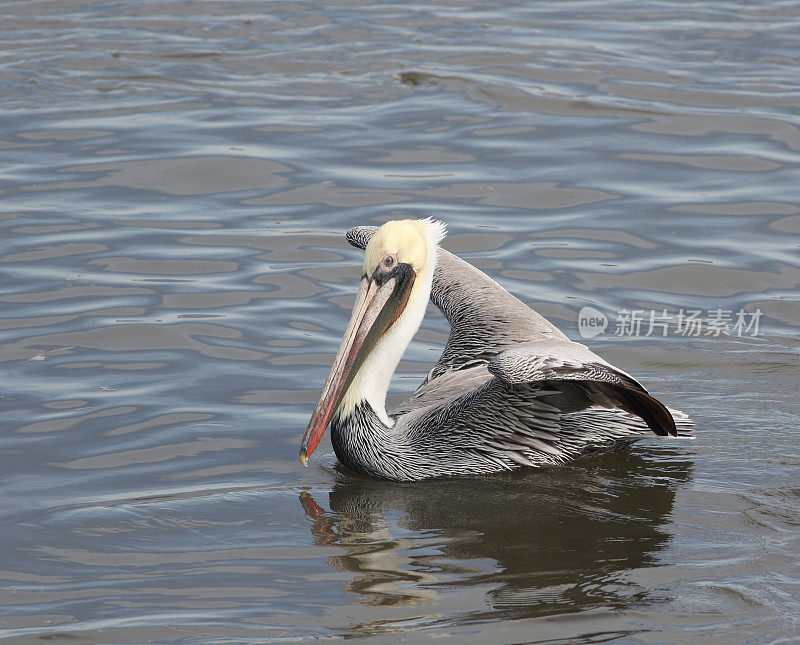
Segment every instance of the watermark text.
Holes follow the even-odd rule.
[[[759,324],[762,314],[760,308],[750,312],[741,309],[737,311],[718,308],[707,310],[683,308],[676,309],[623,309],[616,312],[616,317],[612,324],[605,314],[593,307],[587,306],[581,309],[578,316],[578,331],[583,338],[591,338],[608,331],[610,335],[631,337],[650,336],[660,336],[665,337],[669,334],[696,337],[718,337],[723,336],[746,337],[757,337],[759,330]]]

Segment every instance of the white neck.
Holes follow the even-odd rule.
[[[360,368],[343,398],[337,413],[343,417],[348,417],[359,402],[366,401],[376,413],[385,425],[390,427],[394,424],[386,412],[385,405],[386,397],[391,379],[401,358],[423,319],[430,296],[437,255],[435,243],[430,250],[425,269],[417,274],[413,288],[404,312],[378,341]]]

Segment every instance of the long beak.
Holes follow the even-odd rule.
[[[309,457],[317,447],[331,418],[364,361],[380,338],[405,309],[415,278],[415,273],[408,264],[398,264],[390,274],[382,274],[377,270],[372,277],[363,276],[354,307],[344,337],[321,395],[302,440],[299,456],[302,465],[307,465]]]

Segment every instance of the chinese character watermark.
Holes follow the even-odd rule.
[[[677,310],[662,309],[658,310],[630,309],[618,310],[615,322],[611,327],[615,336],[637,337],[642,336],[659,336],[666,337],[669,333],[690,337],[717,337],[724,336],[735,337],[757,337],[762,313],[760,309],[749,312],[741,309],[736,311],[719,308],[705,311],[698,309],[681,308]],[[605,314],[593,307],[587,306],[581,309],[578,315],[578,331],[583,338],[591,338],[603,333],[609,326],[609,319]]]

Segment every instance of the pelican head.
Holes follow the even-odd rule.
[[[329,375],[302,441],[299,458],[307,466],[308,458],[318,445],[333,414],[348,415],[359,401],[368,402],[386,425],[393,424],[384,410],[386,393],[392,375],[405,349],[421,323],[430,293],[437,255],[437,246],[445,234],[444,223],[430,219],[389,221],[379,228],[366,247],[360,286],[354,307],[341,344]]]

